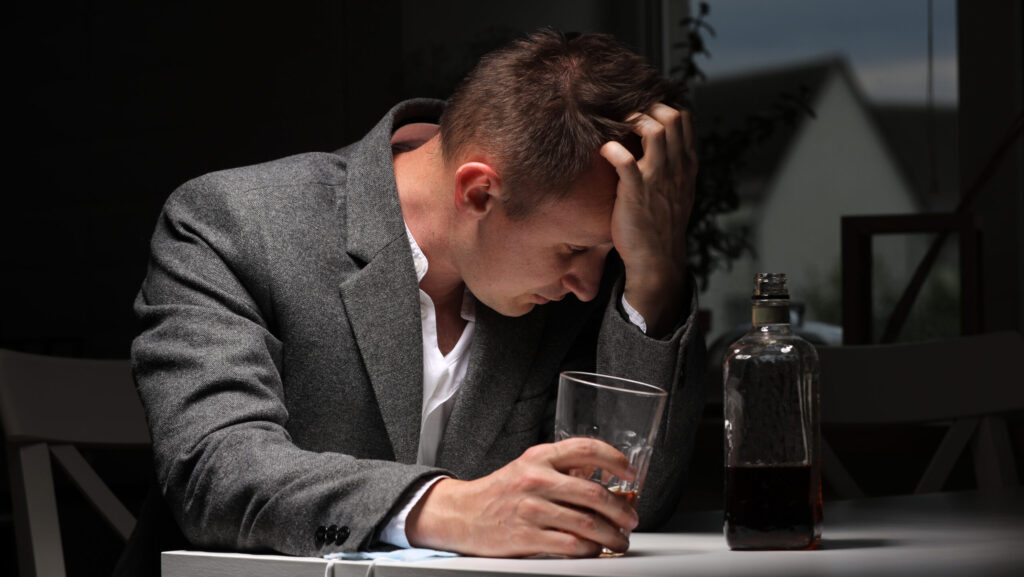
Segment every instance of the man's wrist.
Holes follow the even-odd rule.
[[[626,298],[624,293],[620,299],[621,307],[627,318],[632,324],[636,326],[645,334],[647,333],[647,323],[643,316],[633,307],[631,305]]]
[[[456,506],[448,506],[445,502],[446,485],[465,483],[453,478],[445,477],[432,484],[409,512],[406,522],[406,533],[410,546],[444,550],[451,550],[452,538],[450,533],[454,529],[451,516],[456,511]]]
[[[623,295],[623,299],[645,320],[646,328],[645,333],[654,338],[660,338],[671,331],[677,324],[688,303],[684,302],[686,283],[685,270],[659,274],[649,274],[642,277],[635,275],[631,278],[627,269]]]
[[[378,540],[398,547],[411,548],[407,532],[407,523],[409,515],[417,506],[426,494],[437,482],[451,477],[442,475],[425,480],[406,501],[396,514],[392,516],[381,532]]]

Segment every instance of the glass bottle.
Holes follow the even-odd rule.
[[[757,273],[752,301],[752,329],[728,348],[723,367],[724,392],[725,482],[726,495],[724,530],[730,549],[810,549],[819,545],[823,519],[820,473],[820,412],[817,353],[811,344],[793,333],[790,324],[790,306],[786,275],[777,273]]]

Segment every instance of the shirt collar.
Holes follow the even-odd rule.
[[[405,229],[410,246],[418,283],[424,278],[428,270],[429,264],[426,257],[416,241],[406,223],[405,225]]]
[[[416,241],[406,222],[405,228],[411,251],[415,270],[417,275],[417,283],[421,282],[427,273],[429,266],[428,260]],[[461,313],[463,319],[470,322],[475,322],[475,313],[476,299],[466,287],[464,291]]]

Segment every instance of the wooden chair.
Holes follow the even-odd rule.
[[[915,489],[916,493],[940,491],[968,443],[972,443],[974,467],[979,489],[984,490],[1018,485],[1017,470],[1005,415],[1024,411],[1024,339],[1018,332],[1001,332],[906,344],[819,347],[822,395],[822,421],[824,425],[873,426],[936,423],[948,423],[949,427]],[[826,441],[822,443],[823,479],[843,498],[862,497],[864,493]]]
[[[78,447],[147,447],[150,442],[144,414],[133,383],[128,360],[86,360],[43,356],[0,350],[0,414],[8,453],[15,528],[21,577],[65,576],[65,568],[51,462],[52,457],[109,525],[126,541],[136,520],[79,452]]]

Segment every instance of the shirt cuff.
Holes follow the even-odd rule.
[[[640,313],[633,308],[627,301],[624,294],[621,298],[621,304],[622,308],[630,322],[636,326],[645,334],[647,333],[647,325],[645,320]]]
[[[422,484],[419,488],[408,500],[405,504],[388,522],[380,534],[379,541],[403,548],[412,548],[407,538],[406,529],[406,520],[413,507],[419,502],[427,491],[437,482],[450,477],[442,475],[428,480]]]

